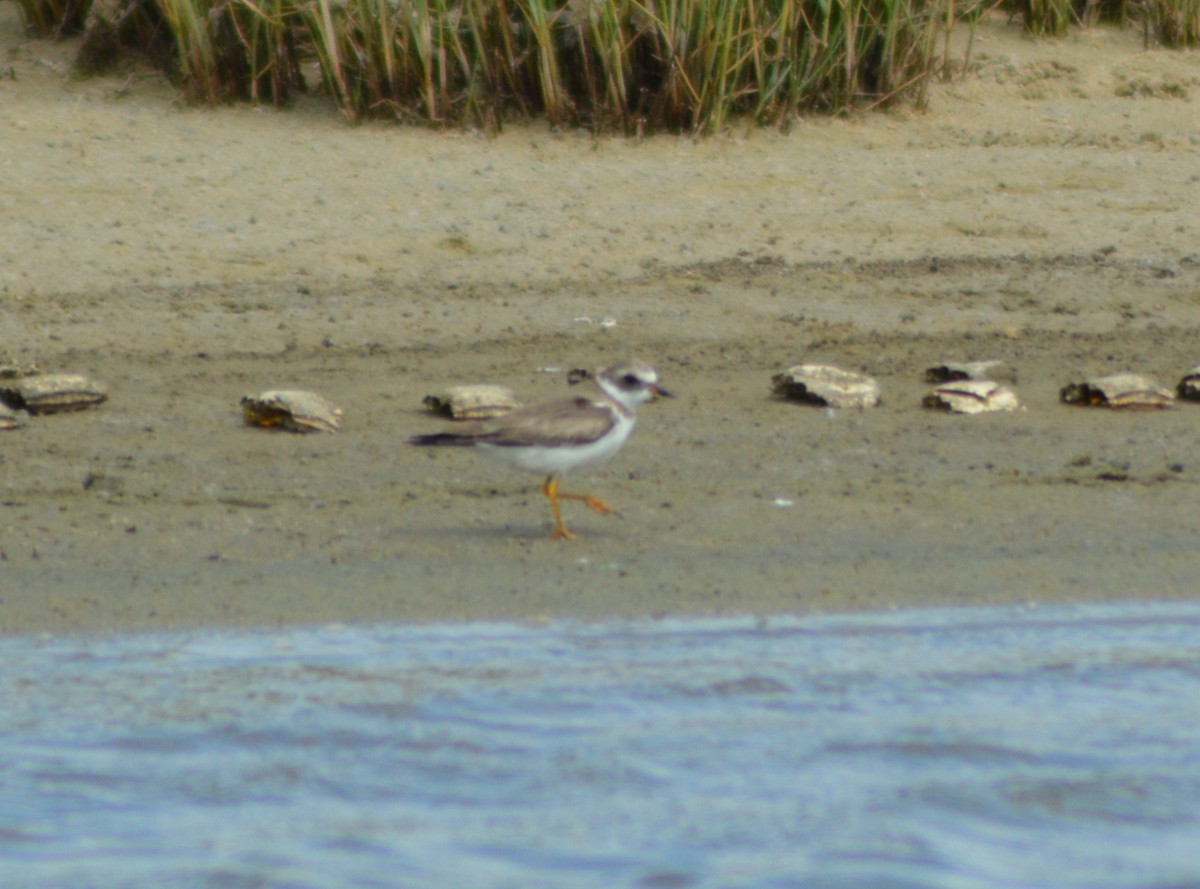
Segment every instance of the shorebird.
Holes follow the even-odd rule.
[[[576,536],[568,530],[563,520],[560,500],[578,500],[600,514],[615,515],[617,511],[599,498],[585,494],[566,493],[560,490],[561,481],[566,472],[611,458],[627,440],[634,427],[636,406],[671,394],[659,385],[657,370],[642,362],[627,360],[582,381],[579,395],[515,411],[495,420],[476,423],[461,432],[445,432],[414,436],[409,443],[418,446],[451,446],[472,447],[489,456],[530,471],[546,474],[542,491],[549,501],[555,524],[551,539],[568,539]]]

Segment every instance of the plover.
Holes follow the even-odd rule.
[[[642,362],[628,361],[614,365],[581,383],[579,395],[515,411],[495,420],[473,424],[464,431],[419,435],[410,439],[410,444],[421,446],[468,446],[518,467],[547,475],[542,491],[549,501],[555,524],[551,539],[574,538],[563,521],[560,500],[577,500],[600,514],[612,515],[617,512],[604,501],[591,495],[560,492],[559,485],[566,472],[610,458],[621,448],[634,428],[636,407],[645,402],[672,395],[659,385],[657,370]]]

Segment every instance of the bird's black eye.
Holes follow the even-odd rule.
[[[632,373],[624,375],[621,379],[622,387],[632,389],[641,385],[641,379],[636,375]]]

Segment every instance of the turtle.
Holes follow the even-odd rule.
[[[592,371],[582,368],[572,368],[567,373],[566,377],[568,385],[577,385],[582,382],[592,379],[594,375]]]
[[[0,399],[12,409],[23,409],[34,415],[82,410],[105,401],[109,396],[107,388],[81,373],[36,373],[14,378],[0,386]]]
[[[965,379],[946,383],[936,387],[924,398],[922,403],[924,407],[948,411],[953,413],[972,414],[1016,410],[1020,405],[1013,389],[992,380]]]
[[[880,400],[880,389],[876,380],[868,376],[828,365],[812,364],[797,364],[772,377],[773,391],[778,395],[804,403],[835,408],[857,407],[863,408],[876,406]]]
[[[965,380],[991,380],[995,375],[992,371],[1002,362],[995,360],[988,360],[957,362],[946,362],[926,369],[923,376],[927,382],[935,384]]]
[[[323,397],[313,392],[302,390],[268,390],[256,395],[248,395],[240,399],[244,420],[247,425],[266,428],[276,428],[299,433],[318,432],[336,432],[340,426],[343,411]]]
[[[0,431],[13,429],[21,427],[24,423],[20,413],[4,404],[0,402]]]
[[[1172,407],[1174,400],[1173,394],[1153,380],[1143,375],[1131,373],[1119,373],[1068,384],[1060,390],[1060,398],[1065,403],[1084,406],[1099,406],[1117,409],[1162,409]]]
[[[1179,382],[1177,388],[1177,394],[1179,398],[1190,401],[1200,401],[1200,366],[1197,366],[1188,372]]]
[[[447,387],[440,395],[427,395],[422,401],[430,412],[446,416],[456,420],[476,420],[494,418],[504,415],[521,406],[510,388],[489,384],[461,384]]]
[[[22,364],[10,359],[0,363],[0,379],[16,379],[35,375],[40,372],[36,364]]]

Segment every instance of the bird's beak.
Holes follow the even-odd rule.
[[[674,397],[673,394],[664,388],[657,385],[653,385],[649,388],[655,397],[656,398],[669,398]]]

